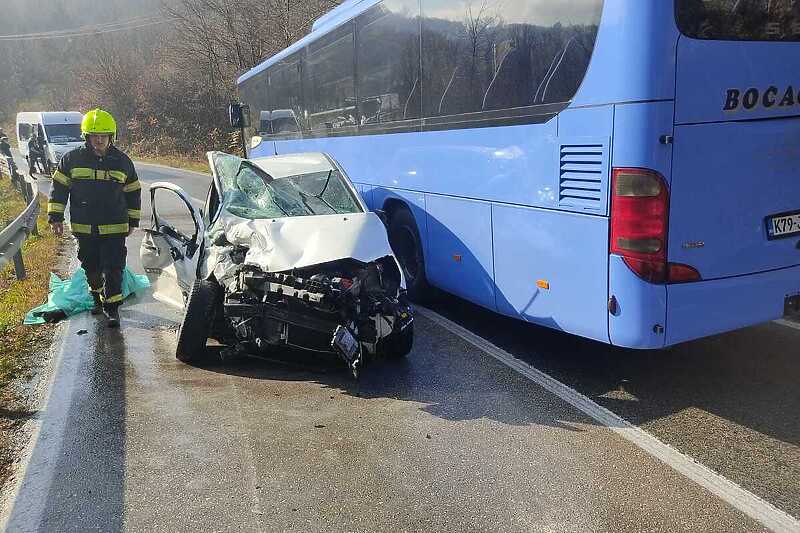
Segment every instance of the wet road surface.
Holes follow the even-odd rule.
[[[78,316],[67,325],[57,374],[25,478],[11,516],[7,531],[433,531],[758,531],[762,527],[619,436],[424,317],[418,318],[416,348],[406,360],[374,362],[355,383],[336,359],[297,352],[279,352],[270,360],[250,359],[201,367],[187,366],[173,359],[178,313],[147,297],[125,303],[121,332],[107,331],[94,317]],[[501,318],[449,297],[440,297],[434,308],[708,464],[751,490],[790,511],[798,497],[792,468],[797,468],[797,372],[784,345],[797,342],[800,331],[771,324],[657,353],[627,352]],[[207,177],[139,165],[143,181],[172,180],[198,200],[205,197]],[[129,265],[139,272],[138,233],[129,242]]]

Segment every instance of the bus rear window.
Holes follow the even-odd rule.
[[[785,41],[800,41],[800,2],[793,0],[677,0],[677,20],[680,30],[687,36],[700,39],[716,40]]]

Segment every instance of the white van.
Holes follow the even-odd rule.
[[[51,170],[55,168],[64,154],[85,143],[81,136],[81,123],[83,116],[80,112],[22,112],[17,114],[16,127],[19,151],[27,160],[28,150],[28,143],[34,131],[45,143],[44,150]]]

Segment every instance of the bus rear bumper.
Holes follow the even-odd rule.
[[[800,294],[800,265],[778,270],[724,279],[667,286],[666,346],[782,318],[787,297]]]

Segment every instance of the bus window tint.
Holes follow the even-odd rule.
[[[357,125],[353,69],[354,61],[354,47],[352,25],[348,23],[317,41],[309,46],[305,63],[304,89],[306,90],[305,102],[308,113],[308,125],[312,130],[321,129],[337,129]]]
[[[254,132],[259,135],[266,135],[270,133],[269,114],[268,108],[266,78],[263,73],[248,80],[239,87],[240,97],[241,101],[246,102],[250,107],[250,113],[253,131],[246,132],[250,135]]]
[[[593,49],[603,4],[602,0],[576,0],[561,2],[546,0],[423,0],[423,70],[425,74],[423,100],[424,115],[430,117],[515,108],[547,103],[567,102],[574,96],[586,72]]]
[[[796,0],[677,0],[677,21],[682,32],[687,36],[700,39],[721,40],[800,41],[800,3]]]
[[[295,53],[242,83],[242,99],[251,105],[251,116],[258,116],[261,133],[297,137],[300,130],[317,138],[330,133],[351,134],[490,126],[538,121],[567,106],[577,91],[587,71],[595,43],[604,0],[420,0],[383,0],[356,17],[310,42],[303,51]],[[256,81],[265,76],[267,83]]]
[[[303,105],[301,99],[301,53],[295,53],[268,69],[269,105],[272,117],[290,117],[299,124],[298,119],[303,117]]]
[[[377,124],[419,118],[420,112],[419,8],[417,1],[405,0],[386,0],[357,18],[358,44],[357,56],[359,81],[360,125]]]

